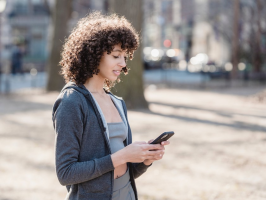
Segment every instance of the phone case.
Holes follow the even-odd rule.
[[[173,133],[175,132],[171,131],[169,132],[165,132],[163,133],[152,142],[151,144],[159,144],[163,141],[166,141],[175,134]]]

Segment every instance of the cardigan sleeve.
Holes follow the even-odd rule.
[[[147,171],[147,170],[152,164],[148,166],[146,165],[142,162],[143,163],[132,163],[133,178],[134,176],[135,180],[137,178]]]
[[[81,146],[81,140],[82,140],[84,116],[82,102],[77,92],[73,90],[67,90],[63,93],[61,93],[61,97],[57,99],[54,105],[53,112],[53,116],[54,128],[56,133],[55,144],[55,152],[56,172],[59,182],[63,185],[68,185],[80,183],[93,179],[102,175],[110,171],[115,170],[111,159],[111,155],[107,155],[103,157],[83,162],[79,162],[78,159]]]

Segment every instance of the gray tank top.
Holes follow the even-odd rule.
[[[118,122],[114,123],[107,123],[109,132],[109,137],[111,149],[111,153],[114,153],[124,148],[124,144],[123,141],[127,138],[126,131],[127,131],[126,128],[125,124],[122,122]]]

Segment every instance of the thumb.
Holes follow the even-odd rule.
[[[147,142],[150,143],[154,141],[154,139],[152,139]]]
[[[144,141],[137,141],[133,143],[140,144],[146,144],[146,142]]]

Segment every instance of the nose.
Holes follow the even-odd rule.
[[[119,64],[120,67],[122,68],[126,67],[126,63],[124,57],[122,57],[122,59],[120,63]]]

